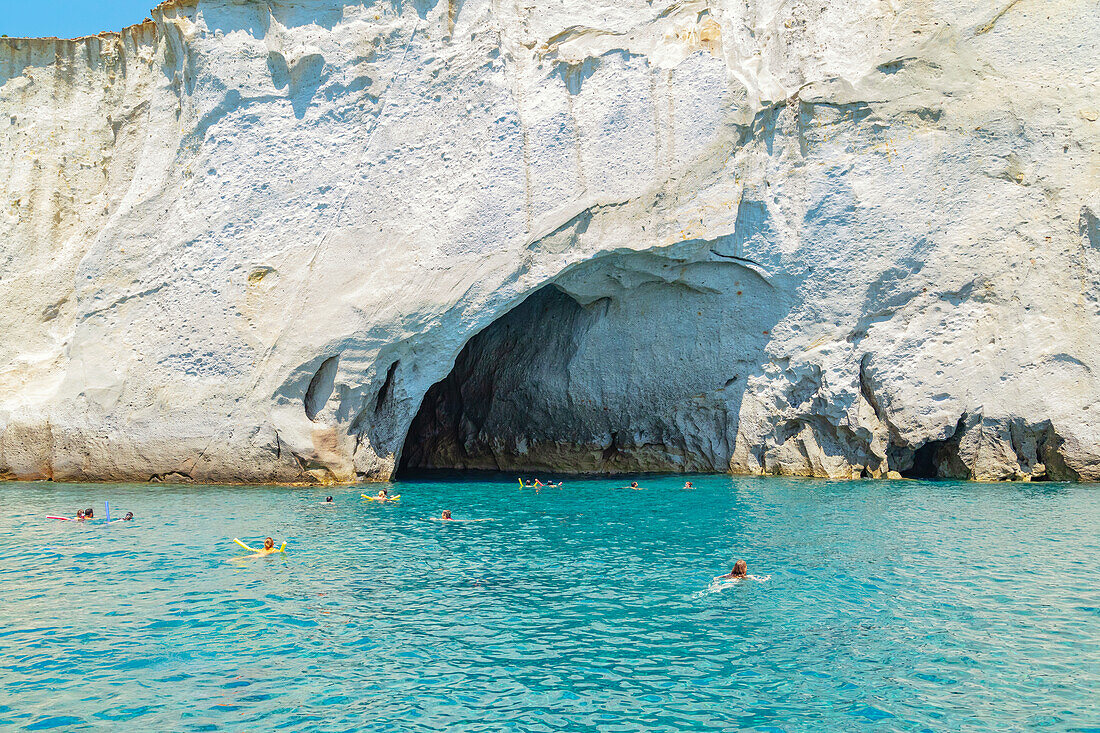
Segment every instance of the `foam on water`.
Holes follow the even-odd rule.
[[[1095,486],[805,481],[691,477],[697,490],[681,491],[684,478],[646,477],[646,491],[621,491],[622,480],[567,481],[561,489],[520,490],[513,476],[492,480],[402,482],[391,489],[404,497],[397,505],[363,501],[359,489],[0,484],[0,687],[0,728],[179,730],[899,730],[1086,730],[1100,728],[1100,531],[1100,490]],[[108,499],[114,515],[134,510],[137,521],[110,525],[46,520]],[[287,553],[249,559],[231,538],[256,546],[266,535],[288,543]],[[767,582],[714,583],[739,558]],[[477,521],[426,521],[446,509]]]

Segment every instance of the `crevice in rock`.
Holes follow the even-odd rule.
[[[183,471],[172,471],[159,474],[150,475],[149,482],[154,483],[171,483],[175,484],[188,483],[193,483],[193,479],[189,472]]]
[[[317,416],[325,406],[334,391],[335,378],[337,371],[339,355],[335,355],[324,360],[310,381],[305,393],[303,400],[306,415],[312,421],[316,421]]]
[[[871,354],[863,354],[860,364],[859,371],[859,382],[861,393],[864,398],[872,409],[876,417],[882,422],[887,425],[885,414],[874,394],[870,379],[868,372],[868,368],[871,358]]]
[[[1062,451],[1065,442],[1049,420],[1036,424],[1028,424],[1016,419],[1010,425],[1011,444],[1019,462],[1020,470],[1015,480],[1034,481],[1080,481],[1080,475],[1066,464]]]
[[[620,452],[617,444],[618,442],[618,432],[612,432],[610,441],[607,447],[602,450],[601,459],[604,461],[613,461]]]
[[[327,464],[307,457],[305,458],[293,451],[289,451],[298,466],[300,475],[310,477],[313,481],[324,484],[328,484],[337,483],[336,477],[331,468]]]
[[[387,401],[392,394],[395,374],[401,360],[396,360],[391,365],[388,370],[383,384],[378,393],[375,404],[375,413],[377,414],[381,412]]]

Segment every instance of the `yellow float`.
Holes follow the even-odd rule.
[[[264,548],[258,549],[252,548],[237,538],[234,538],[234,542],[244,549],[255,553],[264,552]],[[273,552],[285,552],[286,542],[284,541],[282,545],[277,549],[273,550]]]

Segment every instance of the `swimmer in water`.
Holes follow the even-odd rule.
[[[728,580],[739,580],[747,577],[747,563],[743,560],[737,560],[734,566],[730,573],[719,577],[719,579]]]
[[[634,481],[636,482],[631,482],[630,487],[631,489],[638,490],[640,489],[638,482]]]
[[[94,518],[94,513],[92,508],[88,508],[84,511],[84,515],[85,519],[90,519]]]
[[[443,510],[440,519],[443,521],[452,521],[452,514],[451,510]]]
[[[269,537],[265,538],[263,548],[255,553],[257,554],[265,556],[279,551],[275,547],[273,538]]]
[[[381,501],[385,501],[389,500],[388,490],[384,489],[381,489],[376,496],[375,499]]]
[[[131,512],[127,512],[123,519],[123,521],[133,521],[134,517],[133,513]]]
[[[752,580],[761,581],[767,581],[771,576],[758,577],[747,573],[747,563],[743,560],[737,560],[731,572],[725,575],[719,576],[714,580],[731,581]]]
[[[687,481],[684,486],[683,488],[687,490],[693,489],[695,488],[690,481]]]
[[[325,500],[324,504],[329,504],[333,503],[333,498],[332,496],[328,496]]]
[[[85,517],[85,514],[83,510],[78,510],[76,514],[76,521],[84,521]]]

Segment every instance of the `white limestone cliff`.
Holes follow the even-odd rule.
[[[170,0],[140,26],[81,40],[0,38],[0,475],[61,480],[338,481],[390,478],[402,465],[573,471],[693,470],[837,477],[933,475],[978,479],[1100,479],[1100,127],[1099,8],[1094,0],[685,0],[681,2],[452,0],[347,4],[334,0]]]

